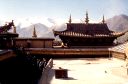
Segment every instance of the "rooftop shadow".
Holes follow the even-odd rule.
[[[72,77],[67,77],[69,78],[58,78],[56,79],[68,80],[78,80]]]

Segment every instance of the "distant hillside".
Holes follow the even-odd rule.
[[[115,16],[111,18],[106,21],[108,26],[110,29],[110,30],[119,31],[123,31],[128,30],[128,16],[123,14],[121,15]]]
[[[34,24],[24,28],[17,28],[17,32],[19,33],[20,37],[32,37],[33,33],[34,26],[35,26],[37,35],[38,37],[42,37],[46,38],[44,37],[49,38],[54,38],[54,36],[52,32],[52,29],[48,27],[43,24],[39,23],[35,23],[37,24]]]
[[[53,28],[55,30],[62,31],[66,29],[66,20],[60,19],[44,18],[24,18],[20,19],[14,20],[15,25],[17,28],[17,33],[19,33],[19,36],[22,37],[32,37],[33,27],[35,26],[37,32],[37,36],[40,37],[50,38],[54,38],[53,31],[52,32]],[[127,15],[121,14],[122,15],[118,15],[111,18],[107,20],[106,21],[108,26],[110,30],[118,32],[122,32],[128,30],[128,17]],[[125,34],[125,35],[119,38],[118,37],[118,42],[122,42],[121,43],[126,41],[127,39],[128,41],[128,33]],[[0,20],[0,25],[4,25],[2,24],[6,22],[1,20]]]
[[[111,18],[106,21],[109,28],[111,30],[119,32],[123,32],[128,30],[128,16],[123,14],[120,15],[116,16],[115,16]],[[119,43],[125,42],[128,38],[128,33],[125,34],[125,35],[117,39]]]
[[[19,35],[19,37],[32,37],[33,31],[34,26],[35,26],[37,35],[38,37],[49,38],[54,38],[54,35],[52,30],[55,29],[53,30],[57,30],[61,31],[65,29],[66,27],[65,28],[65,23],[60,21],[49,18],[44,18],[39,20],[39,18],[22,18],[24,19],[20,19],[14,20],[14,21],[16,28],[17,32]],[[12,32],[12,30],[9,31]],[[1,20],[0,23],[2,22]]]

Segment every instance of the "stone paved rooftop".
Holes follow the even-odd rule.
[[[53,68],[49,71],[48,78],[47,80],[48,84],[128,84],[128,79],[127,70],[125,66],[126,65],[125,61],[116,59],[114,58],[110,59],[106,58],[79,58],[77,59],[54,59],[53,62],[54,63]],[[60,67],[61,67],[65,69],[68,69],[68,78],[62,79],[56,79],[55,76],[54,70],[59,68]]]
[[[112,51],[118,52],[125,53],[126,46],[128,45],[128,42],[121,44],[111,48],[109,49]]]

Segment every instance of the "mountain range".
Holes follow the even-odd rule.
[[[117,16],[115,16],[111,18],[106,20],[108,26],[110,30],[111,30],[115,31],[120,32],[128,30],[128,16],[123,14]]]
[[[52,19],[50,18],[46,18],[42,20],[38,21],[36,20],[40,18],[33,18],[35,19],[29,18],[25,19],[20,21],[21,20],[15,20],[14,23],[16,22],[15,27],[16,25],[16,30],[19,35],[19,37],[32,37],[34,26],[36,30],[36,32],[38,37],[49,38],[54,38],[53,29],[56,30],[61,31],[65,29],[66,29],[66,24],[64,22],[57,20]],[[12,32],[14,30],[12,29],[8,32]]]
[[[128,31],[128,16],[123,14],[119,15],[118,15],[106,20],[106,22],[110,30],[118,32],[121,32]],[[118,38],[117,37],[117,42],[120,43],[126,42],[128,39],[128,33],[126,33],[126,34]]]
[[[54,38],[53,29],[56,30],[61,31],[66,29],[66,21],[61,19],[61,21],[59,18],[59,20],[48,18],[35,18],[37,19],[33,18],[35,19],[29,18],[22,20],[14,20],[14,24],[16,21],[15,27],[16,25],[17,31],[18,34],[19,32],[19,36],[22,37],[32,37],[34,26],[36,29],[37,35],[38,37],[49,38]],[[123,14],[119,15],[117,15],[113,17],[106,20],[106,22],[110,30],[118,32],[123,32],[128,30],[128,16]],[[120,43],[124,42],[128,40],[128,33],[125,34],[125,35],[117,39],[118,42]],[[10,31],[12,31],[11,29]]]

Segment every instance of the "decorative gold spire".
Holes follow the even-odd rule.
[[[71,15],[70,13],[69,22],[70,24],[72,22]]]
[[[86,16],[85,21],[87,25],[89,22],[88,13],[86,10]]]
[[[34,24],[33,35],[34,36],[31,36],[36,38],[37,36],[35,26]]]
[[[13,27],[12,25],[13,29],[13,33],[16,33],[16,26],[14,24],[14,20],[12,20]]]
[[[14,24],[13,29],[13,33],[16,33],[16,26]]]
[[[105,23],[104,14],[103,17],[102,23],[104,24]]]

